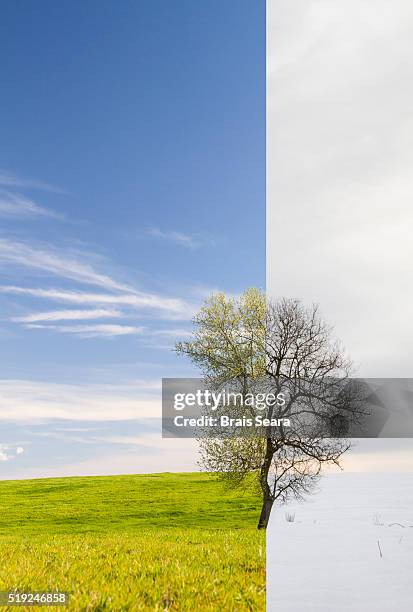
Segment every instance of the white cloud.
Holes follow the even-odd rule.
[[[110,290],[131,291],[131,287],[116,281],[109,276],[96,271],[90,263],[80,260],[73,252],[49,248],[47,249],[34,247],[28,244],[7,239],[0,239],[0,261],[8,265],[12,264],[18,266],[40,270],[54,275],[88,284],[97,285]]]
[[[32,315],[15,319],[24,322],[24,328],[31,329],[51,330],[63,333],[69,333],[77,335],[84,338],[101,337],[109,337],[131,335],[141,335],[145,334],[146,337],[162,337],[183,338],[188,337],[193,333],[189,330],[176,328],[172,329],[152,329],[141,326],[114,324],[102,324],[86,325],[82,324],[70,325],[61,325],[37,323],[33,321],[52,321],[69,319],[96,318],[95,312],[101,312],[99,311],[63,311],[52,313],[41,313],[38,315]],[[172,347],[163,345],[157,348],[174,348]],[[72,317],[64,313],[73,313]],[[109,316],[107,315],[97,315],[100,316]],[[86,315],[82,317],[82,313]],[[79,312],[80,316],[76,315]],[[50,315],[50,318],[45,318]],[[109,313],[112,311],[105,311]]]
[[[18,455],[22,454],[24,452],[24,448],[20,446],[16,447],[12,445],[4,444],[0,444],[0,462],[5,462],[13,459]]]
[[[6,191],[0,191],[0,216],[9,217],[26,217],[43,216],[58,219],[62,219],[63,215],[57,213],[51,210],[39,206],[31,200],[20,194]]]
[[[111,337],[118,336],[142,334],[144,331],[144,327],[122,325],[110,324],[82,325],[53,325],[33,324],[25,324],[25,327],[31,329],[45,329],[57,331],[63,333],[72,333],[84,338],[101,337]]]
[[[0,379],[0,420],[31,422],[40,420],[59,419],[82,421],[110,421],[136,419],[160,418],[161,412],[160,381],[137,381],[122,385],[88,384],[71,385],[16,379]]]
[[[171,318],[177,318],[188,319],[192,317],[195,311],[195,305],[178,298],[171,298],[159,295],[137,291],[127,294],[111,294],[91,293],[79,291],[69,291],[57,289],[51,289],[31,288],[12,286],[0,286],[0,292],[10,294],[32,296],[62,302],[77,304],[91,304],[104,305],[108,304],[129,306],[135,308],[153,309],[163,311]]]
[[[94,292],[69,289],[60,289],[6,285],[0,286],[0,293],[14,295],[36,297],[41,299],[85,306],[96,306],[96,308],[45,310],[12,317],[12,321],[31,329],[47,329],[62,333],[73,334],[83,338],[124,336],[141,334],[146,331],[143,327],[129,324],[136,311],[144,309],[149,317],[173,321],[191,319],[196,309],[196,304],[185,300],[136,290],[133,286],[118,282],[113,277],[96,270],[96,262],[100,260],[92,254],[48,247],[39,247],[26,243],[3,238],[0,242],[0,264],[7,265],[8,271],[14,266],[39,270],[48,275],[52,274],[67,279],[105,288],[106,292]],[[126,319],[127,324],[57,325],[52,323],[62,321],[75,321],[90,320],[100,318],[109,318]],[[160,330],[147,331],[147,335],[176,336],[188,335],[187,330]],[[120,308],[107,308],[109,306]]]
[[[71,309],[73,310],[62,310],[43,312],[34,313],[22,316],[10,318],[13,322],[32,323],[46,321],[75,320],[106,318],[115,318],[123,316],[122,312],[118,310],[101,309],[81,310]]]
[[[5,461],[9,460],[9,457],[5,451],[3,451],[1,445],[0,447],[0,461]]]
[[[170,328],[166,329],[162,329],[156,330],[152,332],[152,335],[157,336],[165,336],[169,337],[171,336],[175,338],[180,337],[188,337],[192,335],[192,331],[188,329],[180,328]]]
[[[35,189],[55,193],[64,193],[64,191],[57,187],[46,182],[34,180],[20,178],[13,174],[5,170],[0,169],[0,185],[6,187],[15,187],[20,188]]]
[[[47,465],[35,468],[26,467],[17,471],[13,469],[8,472],[4,469],[1,476],[2,479],[58,477],[69,476],[83,476],[150,473],[198,471],[197,458],[198,445],[196,440],[190,439],[163,439],[159,436],[157,444],[151,447],[138,447],[125,451],[123,446],[108,448],[104,454],[100,453],[93,458],[81,461],[74,461],[65,465]]]
[[[172,242],[181,246],[188,248],[195,248],[200,246],[200,242],[192,236],[181,232],[175,231],[163,231],[158,228],[152,228],[147,231],[147,235],[157,238]]]

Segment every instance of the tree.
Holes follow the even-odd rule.
[[[283,407],[267,408],[267,415],[270,419],[276,410],[277,416],[287,418],[293,423],[293,427],[267,427],[257,436],[239,437],[221,436],[200,438],[201,462],[204,468],[216,472],[233,487],[253,484],[262,492],[262,509],[258,524],[259,529],[266,529],[274,501],[285,502],[292,498],[301,499],[315,487],[323,466],[329,464],[340,465],[339,460],[350,447],[350,441],[345,436],[351,423],[359,418],[363,412],[361,398],[357,387],[350,378],[352,365],[340,344],[332,339],[332,329],[322,319],[317,304],[306,308],[299,300],[283,298],[275,301],[268,300],[260,290],[251,288],[238,298],[228,298],[222,293],[211,295],[194,318],[194,330],[192,339],[176,345],[177,353],[187,355],[201,370],[208,385],[220,390],[228,385],[235,386],[244,394],[261,389],[275,394],[282,393],[287,397]]]

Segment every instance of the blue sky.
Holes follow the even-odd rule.
[[[2,370],[0,376],[0,478],[65,474],[131,472],[192,468],[195,454],[191,441],[161,441],[158,422],[160,377],[191,374],[191,366],[175,356],[170,347],[191,330],[190,318],[204,297],[215,288],[236,293],[251,285],[265,286],[265,1],[238,0],[113,2],[29,3],[9,1],[1,5],[0,50],[2,79],[0,141],[0,355]]]

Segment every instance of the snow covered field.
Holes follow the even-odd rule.
[[[274,507],[267,534],[267,610],[275,612],[339,612],[343,611],[362,612],[411,612],[413,608],[413,474],[340,473],[323,477],[319,486],[320,492],[308,498],[307,502]]]

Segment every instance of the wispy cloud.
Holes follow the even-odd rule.
[[[201,246],[201,242],[193,236],[186,234],[182,232],[174,231],[164,231],[158,228],[152,228],[146,231],[148,235],[153,237],[171,242],[187,248],[196,248]]]
[[[0,286],[0,293],[19,295],[24,295],[66,303],[77,304],[112,305],[127,306],[139,309],[150,309],[163,311],[173,319],[189,319],[193,316],[195,309],[195,305],[179,298],[171,298],[155,294],[136,291],[134,293],[122,294],[88,293],[89,292],[54,289],[30,288],[14,286]]]
[[[73,309],[71,310],[62,310],[32,313],[27,315],[11,318],[12,322],[29,323],[68,320],[84,320],[104,318],[115,318],[123,316],[122,312],[118,310],[100,309],[81,310],[77,309]]]
[[[86,285],[94,285],[105,290],[97,292],[77,289],[61,289],[7,285],[0,286],[0,293],[55,301],[68,305],[81,305],[79,309],[52,309],[43,306],[40,312],[33,312],[32,308],[25,314],[14,315],[9,319],[15,323],[20,323],[27,329],[52,330],[58,333],[75,335],[82,338],[104,337],[109,338],[132,335],[159,336],[184,336],[188,332],[162,329],[162,325],[156,325],[159,331],[131,324],[138,311],[145,310],[144,316],[149,320],[153,319],[175,321],[191,319],[196,309],[195,299],[186,300],[137,290],[131,285],[119,281],[111,275],[101,271],[102,265],[108,265],[107,261],[93,253],[36,244],[0,237],[0,266],[6,267],[8,272],[18,272],[20,268],[40,271],[44,277],[56,276],[65,281],[74,281]],[[114,323],[98,324],[55,324],[62,321],[86,321],[100,318],[113,318],[126,320]]]
[[[26,329],[34,329],[51,330],[63,333],[71,333],[85,338],[96,337],[107,337],[144,334],[148,337],[162,337],[183,338],[191,335],[191,330],[182,328],[174,328],[154,329],[147,327],[131,325],[117,324],[95,324],[91,325],[85,324],[68,325],[64,324],[53,324],[56,322],[89,320],[107,318],[120,318],[130,316],[129,314],[115,309],[100,308],[87,310],[79,309],[59,310],[31,313],[10,318],[10,321],[23,324]]]
[[[0,420],[22,421],[26,423],[33,421],[52,419],[59,419],[83,421],[110,421],[136,419],[161,418],[160,381],[138,381],[123,385],[100,385],[96,384],[72,385],[17,379],[1,379],[0,384]]]
[[[83,261],[72,252],[49,247],[47,249],[33,246],[29,244],[8,239],[0,239],[0,263],[12,264],[18,266],[35,269],[65,278],[88,284],[97,285],[110,290],[127,291],[131,291],[131,287],[117,281],[105,274],[98,273],[90,263]]]
[[[30,329],[43,329],[54,330],[63,333],[68,333],[75,334],[83,338],[102,337],[109,337],[141,334],[145,331],[143,327],[123,325],[109,324],[83,325],[48,325],[29,323],[24,326]]]
[[[171,328],[169,329],[163,329],[157,330],[153,332],[153,335],[158,336],[163,336],[177,338],[188,337],[192,334],[191,330],[187,329],[179,328]]]
[[[40,216],[45,217],[50,217],[56,219],[63,219],[64,216],[49,209],[40,206],[35,203],[21,194],[0,190],[0,216],[7,217],[23,218]]]
[[[3,169],[0,169],[0,185],[6,187],[21,188],[34,189],[48,192],[57,193],[65,193],[62,189],[58,187],[47,182],[29,179],[24,179],[19,177],[14,174]]]

